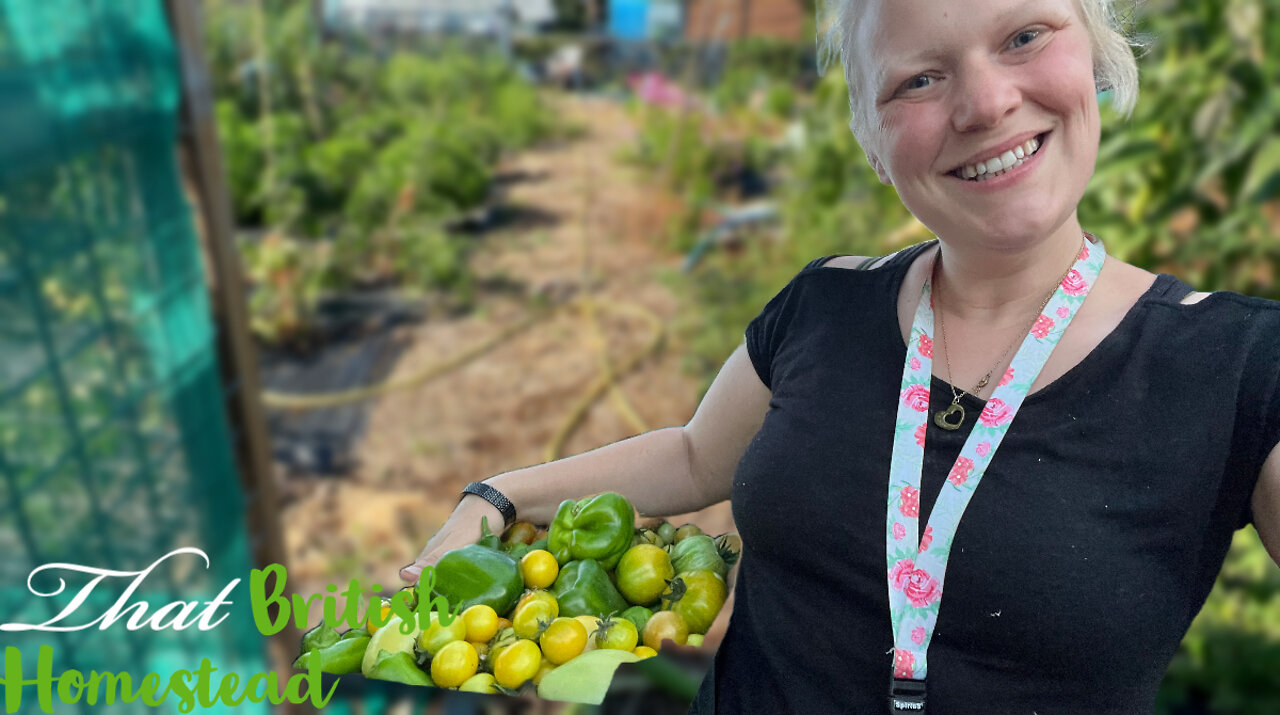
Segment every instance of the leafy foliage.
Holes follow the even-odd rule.
[[[504,153],[546,139],[556,127],[536,91],[499,58],[456,47],[373,47],[358,37],[322,40],[308,3],[267,4],[268,12],[257,15],[255,2],[211,4],[206,39],[213,72],[218,115],[235,213],[241,227],[271,236],[280,245],[245,249],[246,260],[266,262],[249,270],[255,278],[254,323],[260,336],[280,342],[303,338],[319,293],[368,283],[399,282],[412,289],[446,289],[465,299],[470,290],[463,242],[444,227],[491,197],[493,166]],[[281,245],[290,259],[281,264]],[[271,41],[255,42],[258,32]]]

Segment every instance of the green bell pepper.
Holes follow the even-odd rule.
[[[433,596],[442,596],[447,599],[451,608],[465,609],[477,604],[486,604],[500,614],[510,612],[523,590],[523,581],[517,562],[506,554],[479,544],[473,544],[450,551],[440,558],[433,570],[424,570],[420,578],[434,578],[433,583],[427,584],[431,587]]]
[[[570,562],[560,570],[551,589],[557,600],[561,616],[575,617],[581,615],[603,617],[623,611],[629,605],[599,563],[593,560],[587,559]]]
[[[643,633],[644,628],[647,624],[648,620],[652,617],[653,613],[650,609],[643,606],[631,606],[618,615],[622,618],[631,621],[636,627],[638,633]]]
[[[618,493],[607,492],[578,501],[566,500],[561,504],[550,526],[548,536],[548,548],[562,567],[571,561],[588,559],[597,560],[604,569],[613,569],[624,552],[631,546],[634,534],[634,511],[630,503]]]
[[[349,632],[350,638],[346,634],[334,643],[315,649],[320,654],[320,670],[325,673],[340,675],[360,672],[362,659],[371,637],[366,631],[357,629]],[[295,669],[306,669],[311,650],[297,657],[293,665]]]

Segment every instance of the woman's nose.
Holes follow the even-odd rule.
[[[969,131],[997,127],[1003,119],[1017,110],[1022,103],[1022,91],[1011,68],[988,62],[973,62],[960,72],[954,85],[955,89],[953,120],[954,128],[958,131]]]

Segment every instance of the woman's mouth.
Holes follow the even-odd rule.
[[[1021,165],[1037,152],[1041,147],[1047,132],[1030,139],[1018,146],[1001,154],[976,163],[959,167],[949,173],[953,176],[963,180],[980,182],[999,176]]]

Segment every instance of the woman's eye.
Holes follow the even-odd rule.
[[[1035,40],[1038,36],[1039,32],[1035,30],[1024,30],[1015,35],[1011,42],[1011,46],[1016,49],[1029,44]]]
[[[929,76],[921,74],[922,75],[917,75],[909,79],[900,86],[903,91],[922,89],[928,86],[932,81]]]

